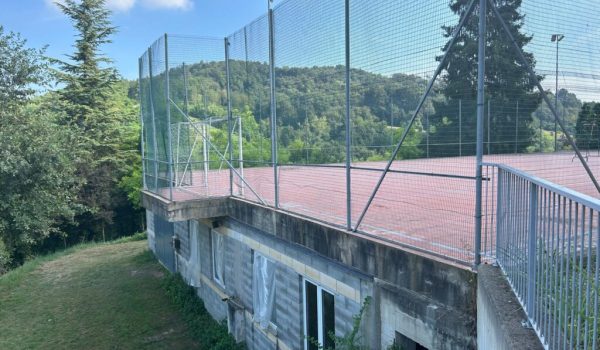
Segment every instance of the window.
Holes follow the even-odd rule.
[[[224,286],[223,272],[224,270],[224,241],[223,236],[211,230],[212,249],[213,271],[213,278],[219,285]]]
[[[265,329],[269,326],[271,319],[274,301],[275,287],[274,281],[275,269],[275,264],[260,253],[254,251],[253,274],[253,300],[254,320],[259,323],[262,328]]]
[[[305,341],[305,349],[310,350],[318,350],[320,344],[324,348],[335,348],[335,343],[331,336],[335,334],[334,295],[321,287],[307,280],[304,280],[304,311]]]

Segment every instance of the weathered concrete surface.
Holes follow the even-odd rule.
[[[230,200],[226,197],[218,197],[179,202],[170,201],[148,191],[142,191],[142,206],[153,213],[162,217],[171,222],[177,222],[195,219],[205,219],[221,217],[227,215],[229,211],[228,206]]]
[[[275,210],[241,200],[232,198],[230,202],[230,217],[252,227],[298,245],[302,246],[330,259],[356,269],[381,281],[382,296],[389,295],[397,296],[386,298],[387,307],[407,315],[403,320],[406,329],[415,329],[423,325],[432,337],[429,343],[436,349],[474,349],[476,345],[476,274],[469,270],[393,246],[388,243],[375,238],[347,231],[285,212]],[[391,338],[382,339],[382,347],[388,346],[394,339],[390,333]],[[382,325],[393,321],[382,316],[381,321]],[[385,293],[391,289],[395,293]]]
[[[510,350],[514,349],[533,350],[543,349],[541,342],[533,330],[522,327],[522,321],[528,319],[511,289],[500,268],[482,264],[478,269],[477,311],[477,340],[479,349],[492,350]]]
[[[323,257],[345,265],[377,280],[377,285],[373,291],[374,303],[381,305],[372,317],[376,331],[381,334],[380,347],[384,348],[391,344],[395,337],[394,330],[408,332],[405,336],[428,345],[433,349],[476,349],[476,274],[469,269],[396,246],[375,237],[351,232],[303,217],[236,198],[221,198],[171,203],[148,193],[144,193],[143,202],[146,208],[173,221],[208,218],[216,221],[226,217],[292,244],[300,246]],[[382,308],[390,312],[381,312]]]

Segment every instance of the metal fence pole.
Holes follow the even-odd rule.
[[[487,154],[490,155],[491,153],[491,100],[488,99],[487,118]]]
[[[242,123],[242,116],[239,116],[238,121],[238,131],[239,135],[238,136],[238,154],[239,152],[238,158],[239,172],[242,178],[244,177],[244,168],[243,147],[243,137],[242,130],[243,132]],[[240,195],[243,196],[244,194],[244,184],[242,181],[240,184]]]
[[[275,63],[274,40],[273,10],[271,8],[271,0],[268,0],[268,12],[269,34],[269,58],[270,70],[271,114],[271,143],[272,161],[274,177],[274,202],[275,208],[279,208],[279,182],[278,178],[277,131],[276,97],[275,94],[276,90],[275,73]]]
[[[485,60],[486,10],[487,5],[486,0],[479,0],[479,26],[478,49],[478,72],[477,95],[477,119],[476,162],[476,194],[475,217],[475,229],[474,262],[475,266],[479,265],[481,261],[480,253],[481,249],[482,219],[482,170],[483,148],[483,128],[484,106],[484,92]]]
[[[229,157],[229,161],[233,166],[233,159],[232,128],[232,122],[231,99],[230,74],[229,59],[229,42],[228,38],[224,38],[225,62],[226,69],[227,101],[227,115],[228,133]],[[229,170],[229,179],[230,195],[233,196],[233,172],[231,168]]]
[[[150,99],[150,103],[152,123],[153,135],[154,167],[154,190],[157,191],[158,187],[158,148],[156,134],[155,109],[154,111],[153,85],[152,82],[153,71],[152,66],[152,51],[149,47],[148,51],[149,63],[148,62],[149,70],[149,74],[150,96],[149,94]]]
[[[518,140],[519,122],[519,102],[517,99],[516,106],[516,112],[515,131],[515,153],[518,153]]]
[[[138,85],[139,94],[140,102],[140,117],[141,135],[141,139],[140,143],[141,151],[142,171],[143,189],[147,190],[146,176],[145,157],[145,147],[144,138],[146,133],[144,131],[144,114],[142,98],[142,67],[143,65],[141,56],[138,61],[139,76]]]
[[[462,99],[459,99],[459,111],[458,109],[459,117],[459,156],[462,156]]]
[[[350,9],[349,0],[345,0],[345,62],[346,66],[345,75],[346,84],[345,88],[346,108],[346,133],[345,137],[346,149],[346,188],[347,222],[347,230],[352,230],[351,204],[351,124],[350,126],[351,118],[350,93],[350,46]]]
[[[189,164],[190,170],[190,179],[189,184],[193,186],[193,161],[192,154],[195,143],[195,141],[193,146],[190,139],[190,130],[189,127],[186,134],[187,136],[187,143],[190,148],[190,155],[186,165],[186,171]],[[188,86],[186,66],[184,61],[183,65],[182,63],[183,78],[185,94],[184,99],[185,97],[185,112],[189,117],[189,105]],[[183,177],[185,174],[185,169],[183,174],[180,183],[183,181]]]
[[[172,151],[171,128],[171,119],[170,112],[171,108],[170,89],[169,73],[168,44],[168,36],[165,32],[164,37],[164,44],[165,48],[164,52],[165,56],[165,79],[166,99],[165,103],[166,109],[166,114],[168,129],[168,155],[167,153],[168,161],[169,190],[169,199],[173,201],[173,156]]]
[[[529,188],[529,216],[527,252],[527,298],[526,309],[529,316],[532,317],[535,315],[535,300],[536,295],[535,291],[536,275],[536,244],[537,222],[538,196],[538,187],[536,184],[530,183]]]

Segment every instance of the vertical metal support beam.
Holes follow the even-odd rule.
[[[491,153],[491,100],[488,99],[487,104],[488,104],[487,123],[487,154],[490,155]]]
[[[450,41],[446,47],[446,50],[427,86],[416,107],[409,121],[409,122],[385,167],[361,214],[353,230],[353,231],[357,231],[381,185],[391,166],[401,148],[417,117],[437,78],[445,66],[448,56],[448,54],[452,49],[460,32],[464,26],[466,21],[470,16],[474,8],[475,0],[471,0],[459,23],[454,30]]]
[[[239,172],[241,177],[244,178],[243,147],[242,121],[242,117],[240,116],[238,120],[238,150],[239,154],[238,158],[239,166]],[[244,194],[244,182],[240,182],[240,195],[243,196]]]
[[[529,205],[528,210],[529,217],[527,251],[527,302],[526,306],[527,314],[532,318],[535,313],[535,299],[536,295],[535,291],[536,273],[536,245],[537,241],[536,238],[537,228],[538,196],[538,185],[531,183],[529,185]]]
[[[350,70],[350,7],[349,0],[345,0],[345,82],[346,116],[345,135],[346,157],[346,204],[347,224],[346,226],[347,230],[352,230],[352,224],[351,177],[351,163],[352,159],[351,150],[351,116],[350,93],[350,85],[351,81]]]
[[[556,59],[555,92],[555,109],[558,113],[558,82],[559,76],[558,78],[558,73],[559,65],[558,67],[559,53],[559,41],[560,41],[557,36],[556,45]],[[556,152],[558,151],[558,147],[557,132],[558,131],[557,122],[555,118],[554,129],[554,151]]]
[[[149,47],[148,51],[149,63],[149,69],[150,101],[151,112],[153,135],[154,167],[154,190],[157,191],[158,189],[158,148],[156,134],[156,129],[155,114],[154,105],[153,90],[154,92],[152,81],[153,74],[152,63],[152,51]]]
[[[143,189],[146,190],[147,188],[146,179],[145,156],[145,145],[144,140],[145,136],[144,121],[144,117],[142,89],[142,67],[143,65],[141,56],[138,60],[138,66],[139,74],[138,85],[140,104],[140,115],[141,137],[140,145],[141,151],[142,171]]]
[[[229,162],[233,165],[233,159],[232,128],[232,122],[231,99],[230,72],[229,61],[229,42],[228,38],[224,38],[225,61],[226,71],[226,80],[227,110],[228,137],[229,153]],[[229,179],[230,195],[233,195],[233,172],[231,168],[229,170]]]
[[[501,167],[497,167],[497,194],[496,219],[495,242],[495,252],[494,256],[496,263],[499,258],[499,247],[502,247],[502,239],[505,216],[505,204],[504,185],[504,171]]]
[[[483,149],[483,132],[484,102],[485,55],[486,33],[486,22],[487,4],[486,0],[479,0],[479,15],[478,60],[477,104],[476,149],[476,188],[475,223],[474,263],[476,268],[480,264],[481,260],[482,211],[482,171]]]
[[[279,208],[279,191],[278,168],[278,153],[277,128],[276,95],[275,96],[276,88],[275,63],[274,32],[274,18],[273,11],[271,8],[271,0],[268,0],[268,12],[269,34],[269,56],[270,74],[271,114],[271,147],[274,182],[274,201],[275,208]]]
[[[187,143],[190,148],[189,158],[185,166],[184,175],[189,165],[190,171],[190,179],[189,184],[193,186],[193,161],[192,154],[194,146],[190,143],[190,129],[189,127],[186,134],[187,136]],[[189,118],[189,102],[188,89],[187,72],[185,62],[182,65],[185,96],[185,113]],[[183,182],[183,175],[182,177],[179,183]],[[194,144],[195,146],[195,141]]]
[[[170,113],[171,109],[170,88],[169,73],[168,36],[165,32],[164,37],[164,43],[165,51],[164,49],[165,59],[165,85],[166,99],[165,103],[166,109],[166,114],[168,129],[168,166],[169,188],[169,199],[173,201],[173,157],[171,127],[171,117]]]
[[[462,99],[459,99],[459,108],[458,112],[459,116],[459,156],[462,156]]]
[[[540,92],[544,101],[551,111],[553,116],[563,132],[570,146],[572,147],[598,192],[600,194],[600,186],[576,144],[563,123],[558,116],[557,111],[551,103],[536,75],[516,41],[509,28],[496,7],[493,0],[488,0],[491,8],[495,16],[502,26],[505,33],[511,42],[523,66],[527,71]]]
[[[430,131],[429,133],[430,128],[429,121],[429,117],[427,113],[423,113],[425,114],[426,126],[426,158],[429,158],[430,152]]]
[[[519,102],[517,99],[516,106],[516,112],[515,131],[515,154],[518,153],[518,140],[519,122]]]

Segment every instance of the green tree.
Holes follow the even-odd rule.
[[[489,127],[490,139],[485,138],[484,142],[490,143],[490,153],[523,152],[533,142],[532,113],[538,108],[542,96],[534,91],[535,86],[527,71],[520,62],[512,43],[504,31],[498,19],[493,16],[490,8],[487,16],[485,92],[490,111],[486,102],[484,129],[487,137]],[[463,143],[462,150],[463,154],[474,154],[476,135],[477,57],[478,43],[478,10],[476,9],[466,22],[449,54],[442,80],[442,91],[446,99],[441,102],[434,102],[436,112],[430,121],[436,132],[432,134],[430,142],[441,146],[430,149],[432,153],[442,156],[458,155],[459,151],[459,142]],[[533,37],[523,34],[524,17],[519,10],[523,0],[503,0],[495,2],[500,13],[510,29],[519,48],[523,50]],[[449,8],[457,15],[463,15],[469,0],[452,0]],[[536,62],[532,53],[524,51],[525,58],[533,69]],[[445,38],[450,38],[456,26],[444,26]],[[459,131],[459,104],[462,115],[462,127]]]
[[[26,42],[16,33],[5,33],[0,26],[0,189],[0,270],[0,274],[7,269],[20,264],[35,252],[37,247],[53,233],[58,233],[59,224],[72,219],[77,209],[74,199],[79,183],[75,173],[73,154],[70,150],[72,135],[69,128],[59,127],[54,123],[55,115],[31,102],[36,93],[36,89],[47,85],[47,62],[43,57],[44,51],[25,48]]]
[[[101,234],[103,239],[114,237],[117,233],[112,225],[119,209],[127,206],[127,194],[123,189],[128,187],[125,182],[121,182],[123,176],[133,176],[136,170],[130,164],[140,161],[132,152],[139,136],[132,137],[131,129],[136,130],[137,113],[124,99],[127,95],[127,89],[120,89],[117,83],[119,79],[117,72],[111,65],[111,60],[99,52],[102,45],[110,43],[116,29],[110,22],[110,11],[106,9],[104,0],[67,0],[62,4],[58,4],[63,13],[69,17],[77,33],[73,54],[67,56],[68,61],[54,59],[60,70],[57,74],[58,80],[64,84],[64,88],[59,91],[60,103],[59,108],[65,110],[65,118],[61,121],[65,125],[73,125],[78,131],[78,139],[73,146],[78,154],[80,160],[77,165],[78,172],[85,182],[78,195],[79,202],[87,208],[86,212],[77,218],[78,226],[69,228],[70,232],[81,239],[94,239]]]

